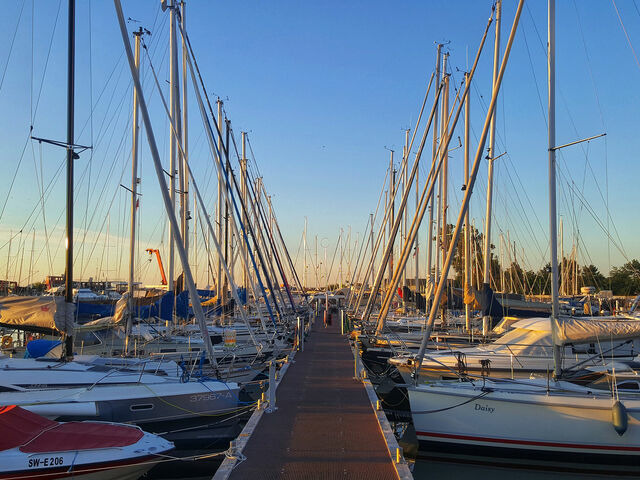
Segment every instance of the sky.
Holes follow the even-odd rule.
[[[449,55],[452,95],[475,57],[493,2],[472,0],[310,2],[245,0],[234,2],[191,0],[187,2],[187,31],[210,96],[221,98],[239,144],[241,131],[248,132],[252,154],[272,201],[287,245],[303,277],[302,233],[307,219],[307,278],[326,275],[341,230],[352,267],[342,265],[345,278],[354,265],[359,245],[382,189],[392,148],[399,167],[406,128],[413,129],[435,62],[435,44],[441,42]],[[607,136],[562,150],[558,157],[558,211],[563,220],[565,253],[578,241],[579,263],[594,263],[604,272],[640,256],[635,196],[638,174],[640,65],[634,53],[640,51],[640,12],[636,1],[558,0],[557,5],[557,144],[564,144],[606,132]],[[64,151],[29,140],[30,134],[64,141],[66,128],[66,0],[20,0],[5,3],[0,25],[0,160],[4,173],[0,186],[0,278],[20,279],[21,283],[64,271]],[[76,162],[76,278],[126,278],[129,215],[126,185],[130,184],[131,120],[131,81],[112,1],[77,1],[76,30],[76,143],[93,146]],[[501,235],[516,245],[517,259],[535,271],[548,262],[548,195],[546,103],[546,1],[528,1],[523,10],[498,101],[496,154],[505,154],[496,161],[493,227],[495,245]],[[144,88],[162,160],[168,166],[168,125],[149,69],[149,57],[168,96],[168,16],[155,0],[122,0],[129,31],[142,26],[150,30],[148,55],[143,55]],[[166,221],[146,139],[142,131],[140,228],[135,273],[143,282],[157,282],[158,272],[143,250],[158,247],[166,255]],[[189,84],[190,162],[212,213],[216,181],[193,91]],[[492,26],[471,89],[472,156],[475,152],[490,98],[494,32]],[[449,222],[457,216],[461,198],[463,148],[450,152]],[[472,199],[471,214],[478,228],[483,229],[487,163],[483,160]],[[514,18],[517,1],[503,1],[502,53]],[[192,259],[199,283],[207,283],[203,249]],[[419,172],[422,189],[430,158],[424,158]],[[410,162],[414,157],[424,123],[419,127]],[[323,266],[316,270],[315,242]],[[421,243],[419,260],[423,266],[426,249]],[[460,121],[453,138],[464,135]],[[337,278],[339,268],[335,260],[331,279]]]

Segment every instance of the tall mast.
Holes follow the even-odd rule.
[[[223,200],[223,183],[222,172],[221,168],[218,172],[217,199],[217,229],[216,236],[220,242],[223,237],[223,211],[224,207]],[[218,299],[221,300],[223,296],[222,279],[222,258],[218,254],[216,266],[216,284]],[[222,114],[222,102],[218,97],[217,101],[218,129],[218,141],[219,151],[222,152],[223,137],[222,136],[223,129]],[[222,157],[219,161],[224,165]]]
[[[305,220],[304,224],[303,239],[303,289],[306,290],[307,286],[307,217],[305,216],[304,220]]]
[[[402,186],[403,184],[402,192],[404,196],[408,181],[408,160],[409,154],[408,155],[409,144],[409,134],[410,130],[406,128],[405,133],[405,144],[403,150],[403,173]],[[406,239],[407,235],[407,225],[408,209],[404,207],[403,212],[403,220],[401,242],[399,243],[403,244]],[[403,287],[407,287],[406,268],[403,272],[402,283]],[[403,294],[403,305],[404,303],[404,291]]]
[[[130,233],[129,256],[129,267],[128,290],[129,297],[128,314],[126,326],[125,345],[125,355],[128,355],[129,349],[129,339],[132,327],[134,311],[134,281],[136,220],[137,206],[138,164],[138,137],[139,131],[138,108],[138,98],[136,90],[134,86],[133,97],[133,118],[132,122],[133,126],[132,147],[132,166],[131,189],[131,216]],[[140,46],[143,30],[141,26],[139,30],[133,33],[135,41],[134,54],[134,60],[136,71],[139,75],[140,67]]]
[[[496,115],[494,110],[492,114],[489,135],[488,158],[488,178],[487,182],[485,226],[484,251],[483,289],[488,289],[490,285],[491,267],[491,231],[493,180],[493,170],[495,155],[495,125]],[[495,88],[499,66],[501,14],[502,0],[497,0],[495,8],[496,21],[495,26],[493,80],[492,84]],[[490,319],[490,315],[483,315],[483,335],[488,334]]]
[[[175,104],[177,100],[176,95],[175,87],[177,79],[176,48],[175,10],[172,5],[169,12],[170,24],[170,34],[169,38],[170,54],[170,89],[169,102],[172,120],[175,120]],[[169,146],[170,166],[169,171],[170,171],[169,194],[172,209],[175,211],[176,201],[175,197],[176,185],[176,138],[173,130],[171,129]],[[172,223],[169,224],[169,253],[168,276],[168,291],[174,291],[175,250],[174,236],[172,230],[174,227]]]
[[[433,214],[434,194],[433,190],[428,201],[428,211],[429,215],[427,227],[427,233],[426,237],[427,241],[427,258],[426,289],[435,282],[432,271],[433,259],[433,225],[434,223]],[[437,107],[434,113],[432,155],[432,171],[436,162],[436,157],[438,141],[438,111]],[[437,85],[441,82],[440,67],[440,63],[442,44],[437,44],[436,67],[435,76]],[[436,88],[436,99],[439,91]],[[425,289],[425,294],[429,293]],[[429,298],[427,298],[427,303],[429,302]]]
[[[441,184],[442,188],[441,193],[441,242],[443,271],[446,260],[446,253],[448,248],[447,243],[447,202],[448,180],[448,148],[445,148],[441,153],[443,159],[441,175]],[[446,53],[443,57],[444,94],[442,106],[442,133],[441,138],[444,139],[448,137],[449,95],[449,78],[446,72],[449,53]],[[446,304],[442,305],[441,312],[442,326],[446,325],[446,311],[445,313]],[[445,283],[448,280],[444,278]]]
[[[33,282],[32,278],[33,272],[33,259],[35,240],[35,228],[32,232],[32,239],[30,256],[29,269],[29,275],[27,283],[27,285],[31,287],[31,286]]]
[[[242,132],[242,148],[241,171],[241,192],[243,205],[247,206],[247,196],[248,192],[247,185],[247,170],[246,147],[246,132]],[[248,243],[244,241],[244,238],[237,239],[242,247],[241,249],[244,261],[243,262],[243,286],[246,290],[248,296],[248,286],[249,282],[248,273],[248,267],[249,263],[248,256],[248,251],[249,247]],[[248,217],[247,219],[247,212],[246,208],[243,208],[242,215],[242,222],[246,229]]]
[[[187,48],[185,38],[183,35],[181,40],[182,44],[182,129],[181,133],[182,147],[181,153],[182,159],[181,195],[182,200],[181,204],[182,216],[181,214],[183,240],[185,249],[188,257],[189,249],[189,221],[190,217],[189,204],[189,189],[188,156],[188,114],[187,105],[188,101],[187,90]],[[186,14],[185,9],[186,5],[184,0],[180,1],[180,9],[181,31],[186,33]],[[194,242],[194,253],[197,249],[197,245]],[[196,230],[194,221],[194,231]],[[197,273],[195,281],[197,282]]]
[[[566,295],[566,265],[564,259],[564,253],[563,230],[563,219],[561,215],[559,221],[559,237],[560,243],[559,266],[559,295]]]
[[[390,284],[393,274],[393,266],[394,262],[393,247],[394,240],[391,236],[395,214],[394,210],[395,202],[395,194],[396,172],[393,165],[394,155],[394,151],[390,150],[390,173],[389,196],[388,195],[390,212],[389,219],[388,232],[389,236],[388,241],[391,245],[388,266],[388,281]]]
[[[468,333],[471,328],[471,318],[470,305],[467,303],[468,297],[471,292],[471,276],[470,253],[470,236],[469,213],[469,206],[465,212],[464,249],[464,293],[463,297],[465,300],[465,327]],[[469,162],[470,140],[470,98],[468,95],[465,102],[465,120],[464,143],[464,184],[466,189],[469,182]],[[465,71],[465,86],[467,86],[469,79],[469,74]]]
[[[224,211],[224,262],[226,265],[230,265],[230,236],[229,221],[230,217],[229,212],[229,204],[227,196],[225,194]],[[225,114],[224,122],[225,124],[225,146],[224,150],[225,160],[225,177],[229,178],[231,171],[231,167],[229,157],[230,133],[231,131],[230,122]],[[229,285],[229,281],[225,275],[223,281],[223,289],[222,300],[225,304],[227,300],[227,293]]]
[[[75,81],[75,0],[69,0],[68,7],[68,37],[67,102],[67,185],[66,208],[66,232],[67,236],[65,266],[65,302],[69,304],[73,302],[73,202],[74,180],[74,158],[75,154],[73,150],[74,138],[74,103]],[[73,336],[65,334],[64,350],[63,356],[70,360],[73,358]]]
[[[339,289],[341,289],[343,285],[343,270],[344,248],[344,230],[342,227],[340,230],[339,244],[340,250],[339,277],[338,279]]]
[[[348,282],[351,278],[351,225],[348,226],[347,247],[347,280]]]
[[[419,240],[418,242],[419,230],[416,235],[414,246],[415,272],[415,297],[416,299],[419,292]],[[419,168],[416,172],[415,183],[415,210],[417,214],[419,203]],[[407,152],[407,159],[409,155],[409,152]]]
[[[373,262],[373,257],[375,253],[374,246],[374,217],[373,213],[370,213],[370,240],[371,248],[372,264]],[[374,268],[371,268],[371,295],[373,295],[373,288],[375,283]]]
[[[557,324],[559,312],[558,277],[557,239],[556,179],[555,124],[555,0],[548,0],[548,119],[548,157],[549,179],[549,205],[551,272],[551,286],[552,306],[551,323],[552,337],[554,341],[553,355],[554,359],[554,376],[559,376],[561,372],[561,366],[560,349],[557,345],[556,339],[557,335]]]

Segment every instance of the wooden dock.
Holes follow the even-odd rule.
[[[276,411],[272,413],[256,412],[236,443],[242,451],[224,461],[213,479],[348,479],[391,480],[412,478],[404,459],[397,463],[394,459],[397,446],[383,412],[375,412],[375,404],[361,381],[354,379],[354,358],[347,336],[341,335],[339,318],[335,314],[333,324],[325,329],[321,319],[316,321],[303,351],[299,352],[277,388]]]

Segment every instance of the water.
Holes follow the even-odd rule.
[[[640,478],[640,472],[611,473],[594,474],[585,472],[567,471],[567,466],[560,464],[541,463],[537,465],[516,465],[512,460],[502,459],[493,459],[489,460],[470,457],[457,457],[453,455],[449,458],[431,459],[419,459],[415,461],[413,473],[415,480],[441,480],[470,478],[498,480],[538,480],[542,479],[577,480],[611,480],[623,476],[627,478]]]
[[[538,480],[542,479],[577,480],[611,480],[615,478],[640,478],[640,458],[636,467],[609,466],[565,463],[536,460],[521,460],[510,458],[485,457],[477,455],[464,455],[446,452],[418,450],[418,444],[412,424],[394,423],[394,427],[406,459],[412,465],[414,478],[418,480],[440,480],[472,478],[483,480]]]

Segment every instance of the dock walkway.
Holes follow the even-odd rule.
[[[264,414],[243,451],[245,460],[236,465],[229,478],[234,480],[247,479],[342,479],[397,480],[398,476],[365,388],[361,382],[354,379],[354,359],[347,337],[340,334],[340,323],[334,317],[333,324],[325,329],[321,320],[316,321],[303,352],[298,352],[293,363],[278,388],[276,402],[277,410],[270,414]]]

